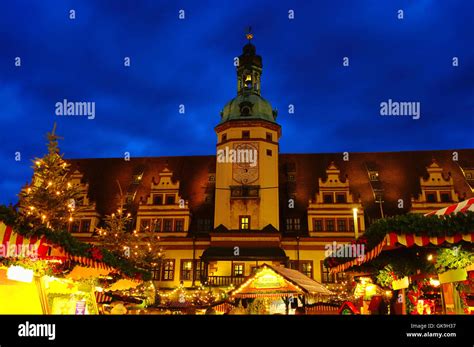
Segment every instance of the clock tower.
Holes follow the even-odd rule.
[[[261,97],[262,57],[256,54],[256,47],[250,42],[253,37],[249,32],[247,36],[248,41],[238,59],[237,74],[237,96],[227,103],[221,113],[221,121],[215,128],[217,140],[215,210],[214,227],[223,226],[230,230],[253,231],[257,232],[269,226],[279,230],[278,169],[279,141],[281,134],[281,128],[276,122],[277,113],[268,101]]]

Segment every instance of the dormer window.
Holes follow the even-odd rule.
[[[163,195],[159,194],[155,194],[153,197],[153,204],[156,205],[162,205],[163,203]]]
[[[252,103],[247,101],[244,101],[239,104],[241,116],[246,117],[251,115],[252,113],[252,109],[253,105]]]
[[[451,196],[450,192],[441,192],[440,194],[441,202],[451,202],[452,200],[451,201]]]
[[[346,194],[342,193],[338,193],[337,195],[336,193],[336,202],[339,203],[346,203]]]
[[[175,196],[173,195],[166,195],[166,205],[171,205],[175,204]]]
[[[324,203],[325,203],[329,204],[334,202],[333,199],[333,194],[331,193],[324,193],[323,195],[323,199]]]
[[[437,201],[436,192],[427,192],[426,195],[426,201],[432,203],[438,202]]]

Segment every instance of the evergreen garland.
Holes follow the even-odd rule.
[[[40,237],[44,236],[48,241],[62,248],[68,253],[74,256],[85,257],[103,263],[116,269],[125,275],[132,278],[147,280],[151,280],[151,273],[139,267],[134,263],[123,257],[102,247],[98,247],[78,240],[67,231],[63,230],[59,231],[54,231],[44,225],[34,229],[19,220],[16,211],[0,204],[0,221],[14,228],[14,231],[25,237],[31,237],[35,236]]]
[[[410,234],[421,236],[435,237],[461,235],[470,233],[474,233],[474,212],[468,210],[467,212],[440,216],[435,215],[427,216],[419,214],[411,214],[399,215],[378,220],[369,226],[362,237],[355,241],[356,244],[365,244],[365,252],[368,253],[384,239],[387,234],[393,232],[399,235]],[[341,258],[329,257],[324,260],[325,267],[333,267],[352,260],[355,258]]]

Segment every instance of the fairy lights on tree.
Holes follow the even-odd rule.
[[[58,140],[60,137],[55,134],[56,126],[55,123],[52,132],[47,133],[48,144],[47,142],[48,153],[42,158],[35,158],[33,167],[34,171],[32,181],[23,188],[19,195],[19,207],[20,219],[24,222],[28,223],[34,229],[42,226],[46,226],[56,231],[64,230],[68,222],[72,221],[74,213],[77,212],[76,201],[79,195],[78,188],[69,182],[69,169],[70,165],[63,159],[58,146]]]
[[[125,211],[123,194],[119,184],[117,181],[120,191],[118,207],[115,213],[105,216],[105,228],[99,230],[99,237],[103,246],[108,249],[124,256],[132,260],[140,267],[149,270],[155,270],[159,268],[164,255],[163,249],[161,245],[161,241],[158,233],[152,231],[153,229],[147,228],[143,230],[131,230],[132,222],[131,214]]]

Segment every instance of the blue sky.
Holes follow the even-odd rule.
[[[281,153],[386,151],[473,148],[474,102],[474,47],[472,43],[474,3],[467,1],[415,1],[339,0],[277,2],[273,1],[41,1],[19,0],[0,3],[0,119],[2,128],[0,155],[0,203],[15,203],[19,188],[31,178],[31,159],[45,153],[45,134],[57,121],[59,133],[65,139],[59,144],[66,158],[121,157],[126,150],[133,156],[191,155],[215,154],[215,135],[213,129],[219,120],[219,112],[227,101],[236,95],[236,77],[233,62],[245,43],[245,28],[251,24],[255,36],[254,43],[263,59],[262,95],[279,111],[278,121],[282,126]],[[62,117],[54,115],[55,103],[63,100],[96,102],[96,117],[92,120],[82,117]],[[389,100],[421,102],[421,118],[380,116],[380,103]],[[22,67],[14,67],[14,57],[21,57]],[[124,57],[131,57],[131,67],[123,67]],[[459,67],[452,67],[452,57],[459,57]],[[68,19],[71,8],[76,11],[76,20]],[[288,104],[295,105],[295,114],[288,114]],[[185,20],[178,19],[179,9],[185,10]],[[398,9],[404,10],[404,20],[397,19]],[[350,66],[344,67],[341,60],[349,56]],[[179,104],[185,105],[186,114],[179,114]],[[289,9],[294,10],[295,18],[288,20]],[[21,152],[21,161],[15,161],[15,152]]]

